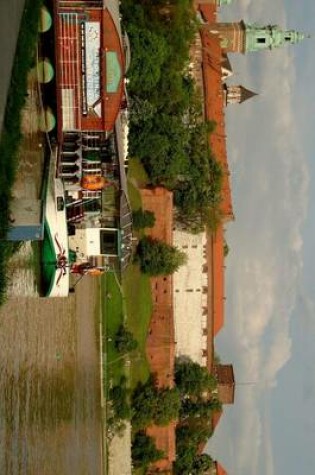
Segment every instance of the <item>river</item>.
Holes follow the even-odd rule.
[[[76,288],[76,294],[64,299],[23,298],[19,297],[12,298],[0,309],[0,473],[4,475],[95,475],[101,473],[101,420],[100,397],[99,345],[96,305],[98,294],[98,281],[91,278],[84,278]]]

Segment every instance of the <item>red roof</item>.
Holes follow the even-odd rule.
[[[218,424],[220,420],[223,413],[223,411],[216,411],[218,412],[214,412],[212,416],[212,423],[213,431],[214,431]]]
[[[203,68],[205,96],[205,113],[208,120],[215,121],[216,125],[214,132],[210,136],[210,140],[211,148],[216,159],[221,165],[224,173],[223,177],[221,210],[226,220],[233,219],[233,212],[232,201],[227,154],[225,126],[224,101],[224,97],[222,85],[222,76],[221,67],[222,51],[219,38],[204,31],[201,34],[203,49]]]
[[[234,219],[233,210],[229,168],[228,164],[225,125],[225,116],[224,111],[225,107],[222,83],[222,73],[221,69],[222,51],[218,37],[202,29],[201,36],[203,48],[203,76],[206,119],[216,122],[216,128],[209,138],[212,151],[217,161],[222,165],[223,177],[221,201],[221,211],[223,215],[223,221],[218,226],[215,233],[209,234],[208,239],[207,254],[209,271],[208,276],[208,306],[209,310],[208,341],[209,352],[208,361],[208,369],[212,369],[213,345],[213,339],[223,327],[224,323],[225,298],[224,241],[224,233],[223,222]],[[207,21],[212,22],[216,21],[216,5],[200,5],[200,10]]]
[[[58,133],[61,134],[63,129],[95,130],[112,131],[123,101],[124,93],[125,58],[121,38],[113,18],[108,9],[98,9],[70,2],[56,3],[55,12],[56,44],[57,107],[58,119]],[[93,65],[100,64],[99,68],[95,67],[95,72],[90,74],[91,81],[91,75],[95,74],[93,86],[95,91],[99,90],[99,95],[95,94],[95,103],[87,104],[87,70],[86,66],[87,58],[86,48],[91,42],[95,42],[95,48],[99,41],[99,50],[94,49],[95,56]],[[95,37],[86,40],[89,31],[85,28],[95,28],[91,33]]]
[[[199,4],[198,0],[195,1],[196,7],[201,13],[205,21],[210,23],[215,22],[216,22],[217,11],[217,7],[216,3]]]
[[[227,473],[221,465],[217,462],[216,461],[216,465],[217,475],[227,475]]]
[[[212,288],[213,296],[212,305],[213,327],[213,336],[215,337],[222,328],[224,324],[225,294],[225,279],[224,256],[224,231],[222,223],[218,225],[216,232],[211,235],[212,259],[211,265],[209,266],[212,273]]]

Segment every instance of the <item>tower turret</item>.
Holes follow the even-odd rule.
[[[262,26],[255,24],[246,24],[242,21],[238,22],[232,23],[215,23],[202,25],[210,33],[219,35],[221,39],[221,47],[227,52],[238,52],[243,53],[268,49],[274,49],[287,44],[295,44],[300,42],[305,38],[305,34],[292,30],[282,30],[278,25],[272,25]]]
[[[206,5],[213,4],[218,6],[227,5],[231,5],[231,4],[233,0],[197,0],[197,4],[200,5]]]
[[[229,85],[224,85],[225,99],[226,97],[226,104],[239,104],[257,95],[258,94],[254,92],[247,89],[241,85],[235,85],[227,86]]]
[[[264,27],[254,24],[246,24],[245,27],[245,37],[244,52],[251,51],[258,51],[264,49],[274,49],[282,46],[288,44],[295,44],[301,42],[305,37],[305,35],[294,30],[282,30],[279,26],[275,25],[269,25]]]

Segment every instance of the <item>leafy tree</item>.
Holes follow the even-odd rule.
[[[168,53],[168,47],[165,38],[146,28],[142,28],[137,25],[129,24],[128,28],[128,32],[132,46],[132,53],[133,53],[131,66],[128,75],[130,81],[129,86],[131,93],[133,90],[136,94],[140,90],[147,92],[155,88],[160,78],[162,66]]]
[[[144,228],[151,228],[154,226],[155,222],[155,216],[153,212],[146,210],[139,209],[135,211],[134,211],[132,217],[133,215],[133,226],[136,230]]]
[[[174,471],[176,475],[201,475],[206,473],[212,466],[213,462],[210,456],[205,454],[199,455],[198,451],[201,443],[205,443],[208,439],[206,436],[201,437],[195,430],[191,430],[186,426],[177,428],[176,433],[176,460],[174,466]]]
[[[115,336],[115,338],[114,343],[115,347],[119,353],[126,353],[130,352],[134,350],[138,347],[138,342],[133,338],[133,334],[122,324],[121,324]]]
[[[146,427],[154,423],[158,425],[165,426],[172,420],[177,419],[180,408],[180,399],[178,389],[162,388],[158,389],[155,385],[152,377],[144,384],[139,384],[132,397],[133,418],[132,419],[133,427],[141,429]]]
[[[188,358],[184,360],[177,359],[175,366],[175,381],[183,399],[184,398],[193,396],[201,399],[204,393],[209,392],[216,388],[217,383],[215,377],[211,375],[206,367],[203,367]]]
[[[188,69],[190,45],[194,38],[197,26],[192,0],[157,0],[153,2],[149,0],[123,0],[123,16],[130,39],[133,53],[131,67],[128,74],[130,79],[128,86],[131,110],[130,114],[129,147],[130,154],[140,159],[153,185],[161,184],[174,191],[174,197],[177,210],[177,218],[182,225],[194,232],[199,232],[207,226],[213,231],[221,218],[219,214],[223,173],[219,163],[213,157],[209,145],[209,135],[214,129],[213,123],[204,122],[201,96],[191,76],[187,73]]]
[[[147,436],[144,432],[137,432],[132,443],[132,458],[133,464],[137,467],[141,466],[146,467],[150,464],[164,457],[164,452],[156,448],[154,441],[151,437]]]
[[[210,418],[213,413],[219,411],[222,407],[221,403],[217,399],[203,400],[198,399],[194,401],[187,398],[182,401],[181,409],[180,413],[181,419],[189,418]]]
[[[175,247],[158,240],[149,237],[145,237],[139,241],[137,249],[137,254],[142,272],[151,275],[168,275],[173,273],[182,265],[186,262],[186,254],[180,251]]]
[[[193,475],[201,475],[206,473],[213,465],[213,461],[211,457],[207,454],[196,455],[193,461],[192,468],[190,474]]]
[[[113,409],[114,413],[114,421],[121,420],[127,420],[131,418],[131,411],[129,401],[129,394],[126,385],[126,377],[121,377],[119,385],[113,386],[109,391],[109,399]]]

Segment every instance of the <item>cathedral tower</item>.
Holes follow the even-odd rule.
[[[211,4],[219,6],[225,5],[229,5],[231,4],[233,0],[198,0],[197,3],[199,5],[207,5]]]
[[[258,94],[254,92],[247,89],[240,85],[235,85],[227,86],[229,85],[224,85],[224,91],[226,100],[226,104],[239,104],[257,95]]]
[[[213,34],[218,34],[221,38],[221,46],[228,52],[236,52],[245,53],[253,51],[257,51],[267,49],[271,50],[287,44],[295,44],[301,41],[305,38],[305,35],[294,30],[281,30],[281,28],[275,25],[260,26],[256,24],[246,24],[242,21],[235,23],[220,23],[206,24],[202,27]]]

